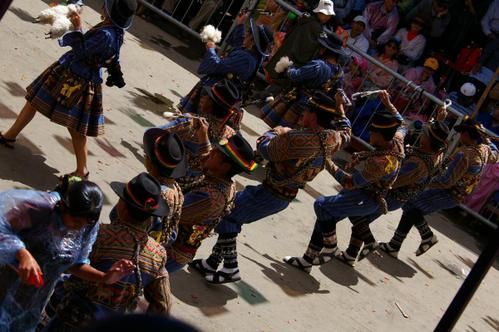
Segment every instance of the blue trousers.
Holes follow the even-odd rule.
[[[449,194],[447,190],[439,189],[430,189],[424,191],[420,194],[414,198],[408,201],[402,208],[404,212],[416,209],[420,211],[422,215],[426,215],[443,209],[447,209],[452,208],[458,205],[458,202]]]
[[[235,200],[235,206],[229,215],[225,216],[215,229],[215,232],[220,234],[231,233],[240,233],[243,224],[248,224],[279,212],[287,208],[290,202],[279,198],[273,194],[263,185],[259,185],[257,186],[247,186],[244,190],[237,193]]]
[[[182,269],[185,265],[183,264],[178,263],[176,260],[170,257],[168,257],[167,260],[165,267],[168,272],[169,273],[173,273]]]
[[[333,234],[336,230],[336,224],[343,219],[352,216],[361,217],[373,214],[380,210],[379,203],[370,195],[366,192],[360,189],[354,190],[344,190],[334,196],[322,196],[317,199],[314,204],[314,208],[317,219],[315,224],[313,233],[310,242],[311,247],[318,249],[323,247],[323,234]]]

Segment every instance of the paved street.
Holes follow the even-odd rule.
[[[287,255],[302,255],[314,224],[313,200],[318,194],[335,194],[337,184],[329,174],[323,171],[286,211],[246,227],[239,238],[238,249],[243,282],[219,286],[208,285],[196,272],[181,271],[171,276],[172,290],[175,296],[173,315],[208,331],[429,331],[433,329],[455,294],[480,251],[481,243],[438,213],[428,218],[440,241],[438,245],[421,257],[414,256],[419,237],[415,229],[411,232],[397,260],[377,255],[361,262],[353,269],[336,261],[315,269],[308,275],[284,264],[281,258]],[[89,158],[90,178],[101,186],[106,196],[105,217],[117,199],[108,184],[112,181],[127,181],[143,170],[141,143],[144,129],[164,122],[159,114],[172,109],[182,95],[186,94],[198,79],[193,73],[202,49],[183,40],[178,31],[172,29],[170,34],[137,17],[134,26],[126,37],[121,56],[122,67],[127,85],[122,89],[104,87],[104,107],[107,120],[105,136],[89,140],[90,154]],[[53,40],[43,39],[48,27],[30,22],[48,3],[38,0],[15,0],[0,25],[0,130],[5,130],[12,122],[24,104],[25,87],[65,51]],[[74,170],[74,159],[67,130],[38,115],[22,134],[14,151],[0,147],[0,190],[31,187],[45,190],[55,187],[56,176]],[[456,327],[456,331],[499,331],[499,267],[497,262],[487,276]],[[258,118],[256,110],[250,110],[244,117],[243,133],[253,144],[260,133],[266,131],[266,125]],[[401,216],[399,211],[382,217],[372,228],[379,240],[388,240]],[[92,0],[82,16],[87,28],[99,21],[97,0]],[[338,225],[339,246],[345,249],[350,235],[348,220]],[[253,178],[237,177],[239,187],[257,183],[258,174]],[[208,255],[215,238],[211,237],[201,248],[199,256]],[[409,316],[405,319],[395,303]]]

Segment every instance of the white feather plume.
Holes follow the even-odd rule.
[[[281,73],[285,72],[288,68],[289,67],[293,65],[293,62],[288,58],[290,57],[284,56],[286,57],[281,57],[277,63],[276,62],[275,68],[274,68],[277,73]]]
[[[214,27],[213,25],[206,25],[208,26],[204,26],[200,34],[201,38],[203,42],[212,41],[215,43],[219,43],[222,39],[222,32]]]
[[[49,32],[50,38],[58,38],[65,34],[67,31],[74,30],[74,27],[70,20],[71,15],[81,13],[81,6],[72,4],[66,6],[64,5],[59,5],[52,7],[46,9],[41,12],[36,19],[36,22],[51,24],[51,28]]]

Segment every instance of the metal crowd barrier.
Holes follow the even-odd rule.
[[[351,50],[360,55],[372,64],[380,68],[391,75],[392,79],[387,87],[382,88],[391,91],[393,104],[397,104],[397,100],[402,97],[409,97],[408,103],[399,111],[405,118],[410,114],[417,116],[421,113],[426,110],[428,118],[431,118],[440,107],[445,105],[445,101],[426,91],[421,87],[413,82],[408,80],[403,76],[397,72],[387,67],[375,58],[357,48],[356,46],[347,45]],[[484,216],[472,210],[462,203],[460,207],[465,211],[489,227],[494,228],[498,227],[495,223],[490,220],[493,215],[492,211],[489,216]],[[449,113],[449,117],[455,120],[454,125],[460,124],[465,116],[451,105],[447,109]],[[454,150],[458,143],[459,135],[452,129],[448,138],[449,146],[447,156]],[[302,16],[304,13],[294,7],[294,6],[283,0],[275,0],[282,8],[293,13],[298,16]],[[356,117],[351,118],[352,125],[355,126],[358,120],[358,116],[369,101],[369,99],[365,99],[363,105],[356,104],[358,112]],[[370,84],[367,77],[368,71],[361,78],[362,81],[360,91],[362,91],[362,87],[370,86],[370,90],[375,89],[374,84]],[[356,140],[369,149],[374,149],[369,143],[357,136]],[[361,131],[361,135],[367,131],[370,122],[372,118],[372,113],[371,116],[366,122]],[[331,31],[326,32],[333,34],[339,39],[341,38]],[[499,203],[492,209],[499,210]],[[488,133],[493,136],[491,132],[487,130]],[[427,112],[429,108],[432,112]]]

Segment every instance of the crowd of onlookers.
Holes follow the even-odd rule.
[[[499,0],[384,0],[380,1],[362,0],[335,0],[334,5],[335,16],[326,24],[348,44],[373,56],[388,68],[398,72],[425,90],[442,99],[451,98],[455,109],[466,115],[472,115],[482,94],[493,77],[499,61]],[[360,55],[348,49],[344,49],[350,58],[344,62],[345,80],[345,90],[349,93],[377,88],[390,90],[395,97],[395,103],[406,116],[415,120],[427,120],[435,107],[413,89],[408,89],[384,69],[370,63]],[[198,32],[206,24],[220,25],[227,32],[232,22],[232,18],[247,5],[240,1],[220,0],[152,0],[151,2]],[[274,33],[274,50],[281,45],[287,33],[293,30],[298,18],[273,0],[260,0],[257,5],[253,16],[257,16],[258,22],[268,25]],[[499,133],[499,85],[493,83],[485,103],[480,103],[479,119],[492,132]],[[320,1],[289,0],[287,2],[303,12],[310,12]]]

